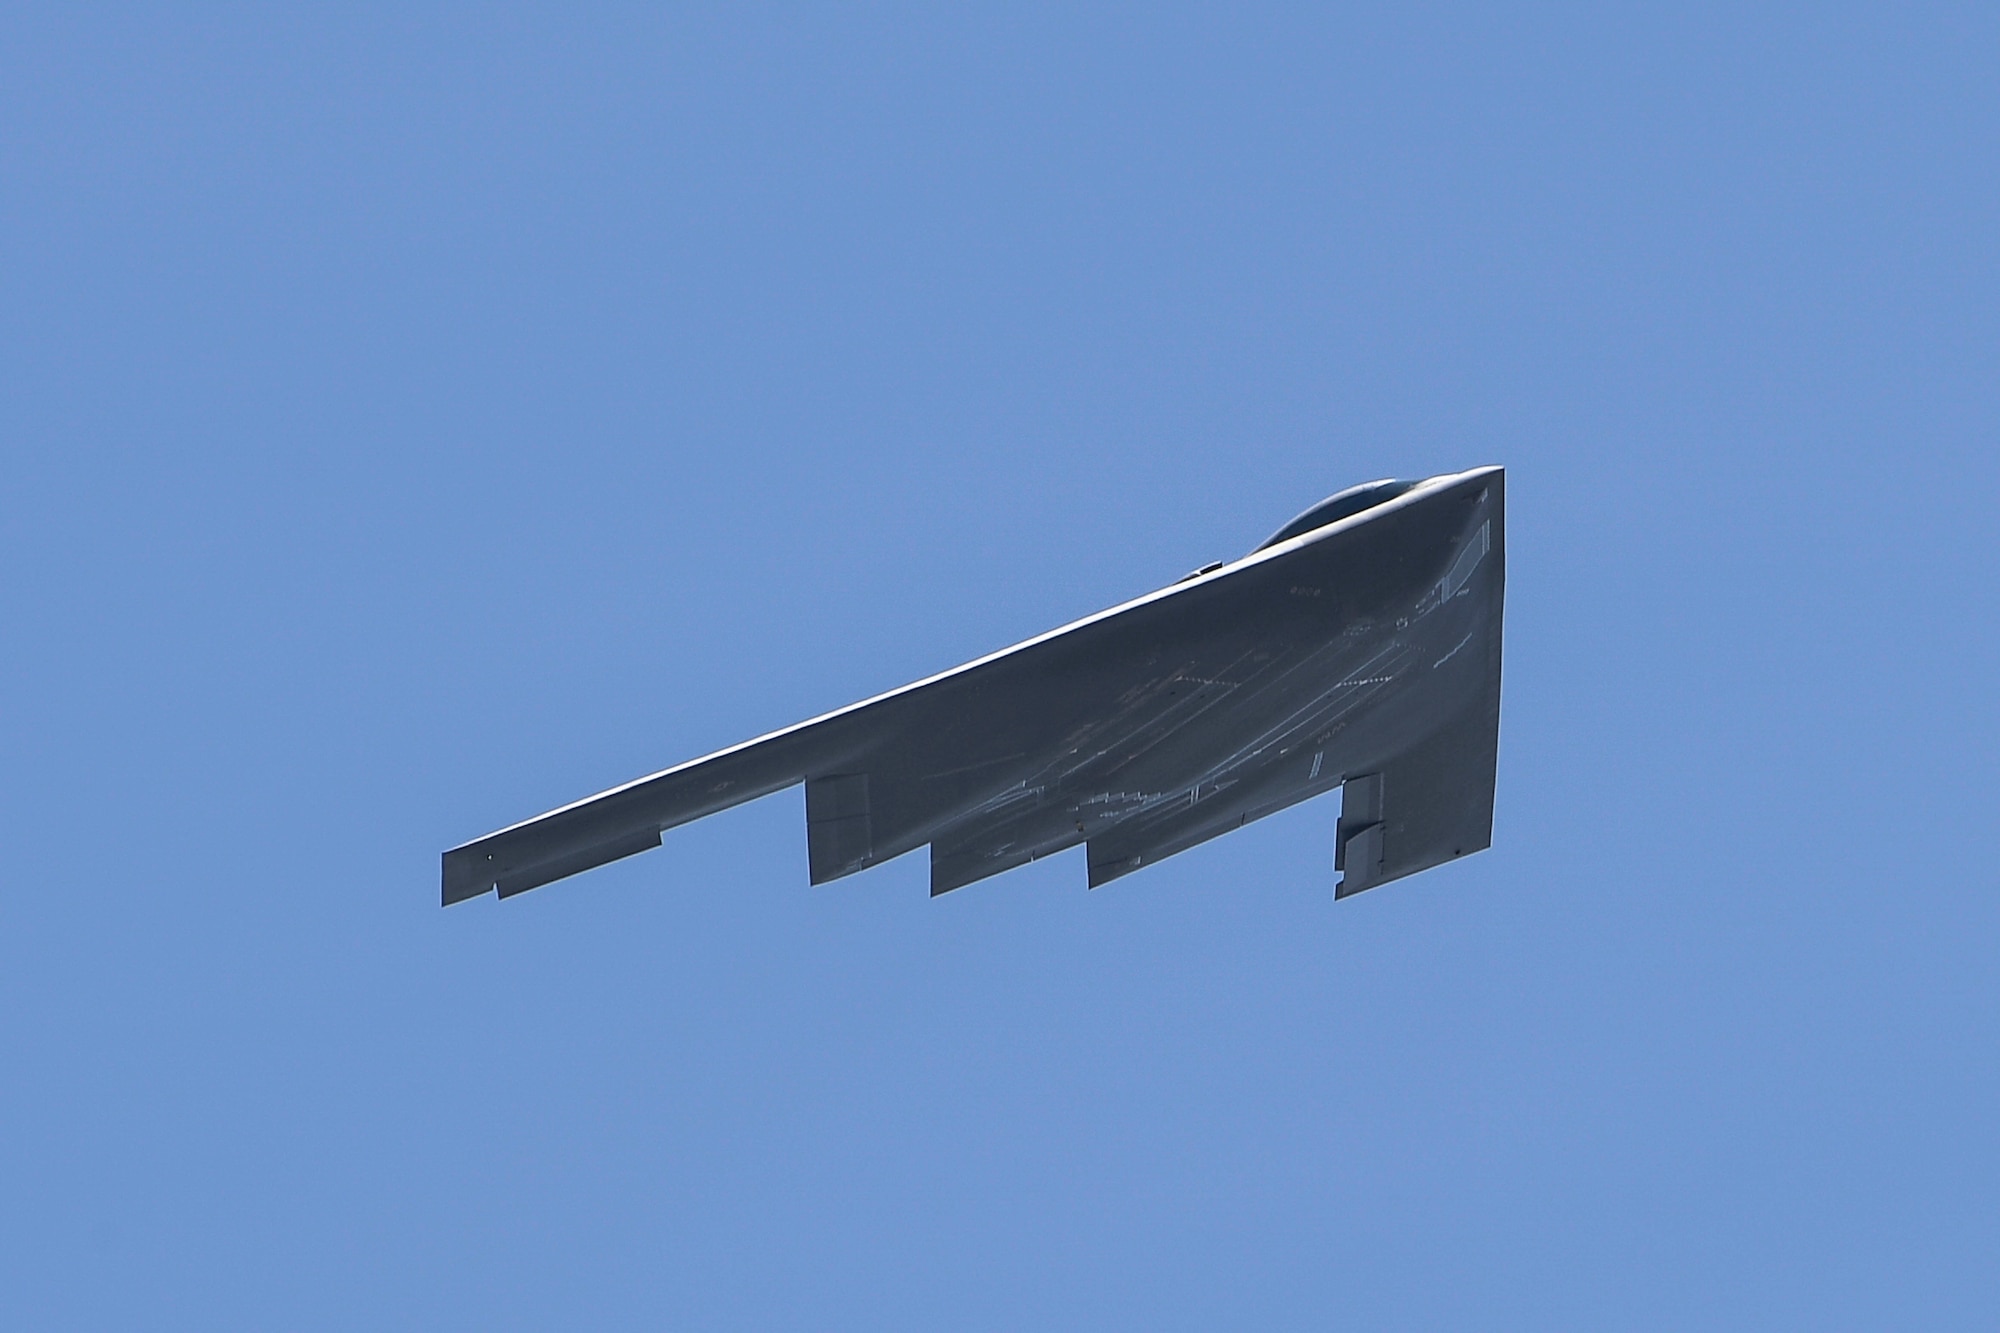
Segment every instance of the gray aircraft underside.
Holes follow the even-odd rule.
[[[1339,898],[1489,846],[1498,734],[1504,573],[1502,468],[1488,467],[1416,482],[1377,482],[1344,491],[1301,515],[1250,555],[942,674],[629,783],[444,852],[442,901],[448,905],[497,889],[503,898],[659,845],[664,830],[804,782],[810,881],[819,885],[929,844],[933,896],[1083,843],[1092,888],[1343,784],[1335,857]]]

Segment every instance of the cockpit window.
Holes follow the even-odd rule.
[[[1346,518],[1399,496],[1419,484],[1414,481],[1385,479],[1351,487],[1328,498],[1301,514],[1256,548],[1262,550]]]

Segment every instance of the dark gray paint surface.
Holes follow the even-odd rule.
[[[916,684],[607,791],[443,853],[443,901],[447,905],[494,890],[508,896],[661,844],[661,831],[804,781],[811,881],[820,884],[929,844],[933,895],[1083,843],[1093,887],[1345,783],[1336,854],[1341,897],[1489,846],[1497,749],[1504,572],[1502,469],[1484,468],[1416,483],[1370,483],[1321,502],[1247,557]]]

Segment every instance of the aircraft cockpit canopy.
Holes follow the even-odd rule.
[[[1350,487],[1320,502],[1295,518],[1255,549],[1262,550],[1367,510],[1403,494],[1419,484],[1412,480],[1384,479]]]

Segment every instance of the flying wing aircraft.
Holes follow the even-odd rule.
[[[1502,468],[1489,467],[1417,481],[1381,481],[1346,489],[1304,512],[1243,559],[1206,567],[1163,589],[905,687],[623,785],[444,852],[442,900],[446,906],[495,890],[503,898],[659,845],[664,830],[803,782],[810,882],[826,883],[928,844],[933,896],[1081,844],[1093,888],[1337,786],[1344,788],[1335,855],[1338,899],[1489,846],[1498,735],[1504,571]]]

